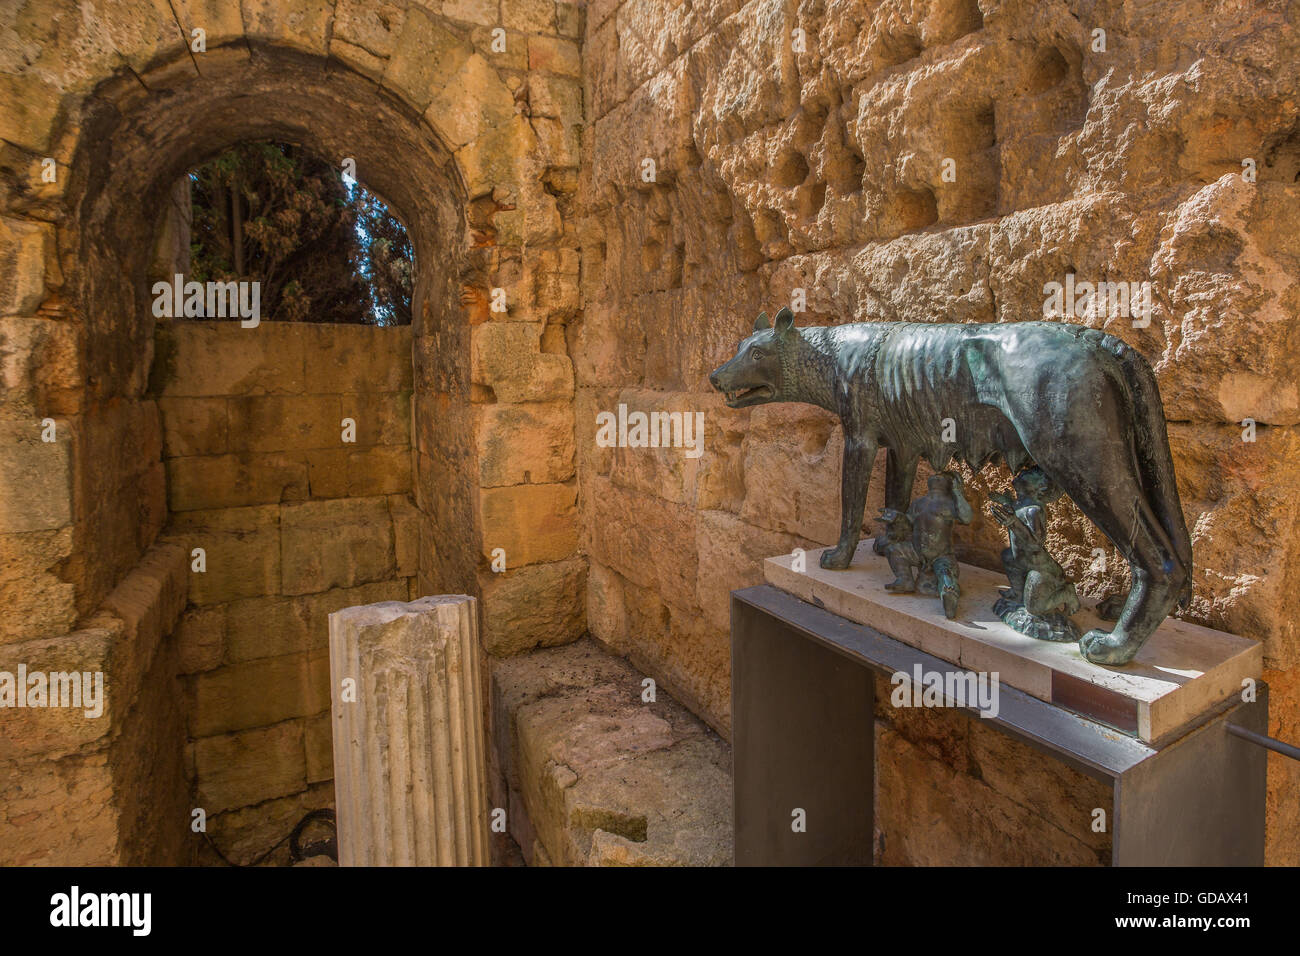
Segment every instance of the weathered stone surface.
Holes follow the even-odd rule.
[[[280,533],[280,507],[273,505],[257,507],[184,512],[174,514],[167,536],[192,555],[195,548],[203,548],[206,570],[201,573],[191,570],[190,601],[196,605],[217,604],[232,600],[278,592],[280,587],[281,546]]]
[[[1265,864],[1271,866],[1300,866],[1300,830],[1291,824],[1300,814],[1300,765],[1278,754],[1269,754],[1268,761],[1268,779],[1266,801],[1266,847]],[[1300,738],[1300,666],[1284,670],[1265,670],[1264,677],[1270,688],[1269,734],[1278,739],[1293,741]]]
[[[342,440],[342,405],[337,395],[306,395],[302,396],[252,396],[231,398],[228,402],[229,432],[228,444],[232,452],[265,452],[312,448],[339,447]]]
[[[112,776],[106,752],[100,751],[84,755],[75,754],[55,759],[46,754],[0,763],[0,857],[6,865],[107,866],[117,864],[118,825],[112,804]],[[48,810],[58,807],[59,821],[51,826]]]
[[[254,805],[210,816],[208,820],[208,834],[229,860],[247,865],[279,841],[310,811],[323,808],[333,808],[334,790],[332,783],[319,783],[292,795],[258,802]],[[287,842],[275,851],[262,866],[287,866],[291,860]],[[224,865],[203,841],[198,846],[200,865]]]
[[[728,747],[660,688],[654,702],[643,702],[642,676],[624,662],[601,651],[587,641],[492,663],[494,740],[511,797],[510,829],[533,863],[555,865],[728,865],[733,857]],[[525,832],[533,833],[545,856],[539,859],[533,849],[534,839],[520,839]]]
[[[334,6],[325,0],[294,0],[273,4],[262,3],[257,0],[241,0],[241,10],[244,32],[247,38],[294,45],[314,53],[326,53]]]
[[[223,454],[231,449],[228,443],[229,427],[228,402],[223,398],[162,398],[158,404],[163,427],[164,454],[169,458]]]
[[[533,36],[528,38],[528,61],[530,69],[555,73],[579,78],[581,74],[581,56],[579,44],[571,41],[549,37]]]
[[[76,622],[75,585],[61,578],[58,572],[73,550],[73,535],[71,526],[59,530],[0,535],[0,603],[11,612],[0,618],[0,642],[68,632]]]
[[[305,377],[314,389],[329,393],[383,393],[410,390],[412,382],[411,355],[412,335],[410,327],[382,327],[331,325],[320,327],[302,326]]]
[[[333,780],[332,725],[331,715],[327,712],[307,719],[303,723],[303,728],[307,781],[312,784]]]
[[[537,646],[551,646],[573,642],[586,632],[586,609],[584,595],[586,583],[586,562],[576,558],[560,562],[531,565],[502,573],[480,573],[483,607],[483,646],[491,655],[504,656],[520,653]]]
[[[54,421],[53,441],[43,441],[47,426],[39,419],[0,422],[0,440],[7,452],[0,461],[0,533],[18,533],[59,529],[72,521],[71,485],[72,481],[73,427],[69,421]]]
[[[474,328],[472,379],[475,383],[490,386],[499,402],[543,402],[571,398],[573,393],[573,368],[567,356],[548,354],[540,351],[540,328],[534,324],[521,322],[488,322]]]
[[[418,573],[419,561],[419,542],[421,515],[407,494],[388,495],[387,501],[393,526],[396,572],[399,578],[412,577]],[[359,603],[375,603],[373,600]]]
[[[198,738],[267,726],[295,718],[317,714],[329,706],[329,658],[324,651],[312,653],[304,652],[228,665],[198,674],[191,678],[194,694],[194,705],[191,720],[191,735]]]
[[[697,515],[687,507],[656,498],[632,494],[602,477],[588,481],[587,527],[590,540],[584,543],[593,557],[644,587],[655,589],[667,602],[692,604],[698,565],[698,554],[695,544]],[[660,555],[674,555],[674,560],[657,560]]]
[[[0,221],[0,315],[33,315],[41,303],[44,293],[43,277],[46,256],[53,243],[53,228],[49,224],[2,217]]]
[[[287,721],[269,727],[201,739],[195,742],[195,762],[199,780],[198,805],[211,814],[298,792],[306,788],[306,765],[301,722]]]
[[[155,385],[162,396],[201,397],[284,394],[302,394],[305,383],[305,346],[303,333],[292,323],[263,323],[254,328],[244,328],[234,322],[182,322],[175,320],[158,324],[153,376]]]
[[[108,628],[94,628],[51,639],[40,639],[0,645],[0,672],[17,676],[22,665],[27,675],[59,673],[58,687],[45,687],[46,706],[17,708],[11,702],[2,710],[5,733],[0,738],[0,761],[8,761],[44,752],[54,758],[64,753],[71,753],[106,736],[112,728],[116,710],[127,706],[130,696],[118,697],[109,673],[110,654],[118,635]],[[81,706],[49,706],[56,697],[77,702]],[[84,691],[96,696],[96,707],[83,696]],[[87,673],[93,675],[89,687],[82,676]],[[28,694],[27,688],[18,688],[18,694]],[[95,672],[101,675],[99,682],[92,679]]]
[[[363,499],[343,499],[328,501],[311,501],[286,505],[281,513],[281,536],[283,544],[282,594],[293,595],[321,592],[336,587],[347,587],[392,578],[396,572],[393,531],[386,498],[376,497]]]
[[[317,593],[294,597],[268,596],[235,601],[221,608],[223,635],[219,643],[224,652],[221,661],[234,664],[301,652],[324,651],[328,645],[328,615],[344,608],[381,602],[406,599],[407,585],[401,578],[346,588],[336,588]]]
[[[40,418],[46,416],[60,417],[80,410],[78,329],[70,323],[32,317],[10,316],[0,318],[0,405],[7,406],[7,414]]]
[[[1019,799],[994,790],[977,777],[953,770],[946,762],[930,759],[883,723],[877,722],[876,740],[879,782],[877,797],[878,863],[885,865],[1100,865],[1106,861],[1089,843],[1090,807],[1066,830],[1043,820],[1040,808],[1022,793]],[[1095,806],[1109,810],[1109,796],[1099,784],[1091,788]],[[1053,792],[1051,798],[1077,800],[1078,794]],[[1095,782],[1078,775],[1080,781]]]
[[[537,563],[560,560],[571,556],[577,548],[577,513],[576,488],[571,484],[532,484],[495,488],[485,488],[480,491],[480,518],[483,535],[482,553],[486,561],[492,561],[496,550],[502,549],[507,570]]]
[[[574,413],[571,403],[553,402],[515,405],[498,403],[477,407],[480,480],[481,488],[519,484],[564,482],[574,477]]]
[[[224,643],[226,607],[219,605],[214,607],[192,608],[183,615],[177,626],[176,637],[179,653],[179,672],[185,675],[216,668],[221,664],[225,652]]]
[[[817,546],[803,538],[757,528],[728,513],[719,511],[699,511],[697,522],[697,545],[699,559],[696,597],[708,623],[718,630],[730,633],[730,591],[763,583],[762,562],[775,554],[789,554],[796,548],[810,549]]]
[[[347,609],[330,616],[330,651],[333,704],[335,785],[338,798],[339,863],[345,866],[388,865],[487,865],[489,860],[486,741],[482,707],[476,601],[460,595],[423,598],[409,604],[395,602]]]

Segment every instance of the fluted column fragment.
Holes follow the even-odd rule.
[[[344,609],[330,615],[330,656],[333,710],[333,744],[340,865],[485,865],[489,864],[485,735],[481,697],[476,602],[471,596],[430,596],[410,603],[388,602]]]

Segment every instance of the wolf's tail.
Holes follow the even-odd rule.
[[[1165,531],[1175,551],[1175,558],[1181,563],[1185,582],[1179,596],[1179,606],[1185,606],[1192,596],[1192,547],[1176,484],[1163,409],[1153,370],[1145,358],[1121,339],[1098,330],[1086,329],[1083,335],[1110,353],[1116,361],[1116,371],[1127,385],[1133,401],[1135,447],[1141,481],[1153,510]]]

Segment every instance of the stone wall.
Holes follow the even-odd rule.
[[[814,408],[725,409],[705,376],[728,355],[760,309],[772,310],[803,293],[802,323],[889,320],[1011,321],[1039,316],[1047,281],[1151,281],[1154,310],[1148,327],[1119,318],[1089,320],[1118,334],[1152,360],[1164,394],[1197,566],[1191,619],[1262,640],[1272,689],[1272,733],[1300,739],[1300,648],[1294,622],[1300,603],[1292,475],[1300,458],[1298,273],[1293,229],[1300,169],[1294,5],[1197,0],[242,0],[239,4],[24,0],[0,12],[0,647],[64,641],[63,650],[152,647],[127,627],[102,626],[120,589],[152,561],[167,516],[170,539],[205,541],[224,569],[190,575],[183,642],[166,641],[168,614],[150,612],[153,655],[119,655],[142,675],[184,670],[220,700],[268,659],[290,661],[277,710],[206,725],[199,738],[271,756],[283,796],[239,811],[258,794],[209,774],[237,855],[323,797],[311,639],[324,603],[415,576],[419,592],[482,596],[484,642],[495,654],[574,640],[588,628],[725,735],[730,724],[726,592],[759,581],[761,558],[836,536],[841,436],[835,423]],[[148,276],[170,189],[184,172],[227,144],[260,137],[300,142],[322,157],[354,157],[359,177],[402,217],[417,251],[409,487],[393,492],[386,443],[329,447],[347,369],[337,385],[256,382],[260,357],[235,337],[220,346],[221,362],[164,334],[156,361]],[[27,791],[6,791],[6,826],[39,827],[62,793],[68,822],[58,840],[4,841],[21,858],[117,859],[120,847],[141,844],[142,755],[181,738],[160,677],[141,686],[127,709],[141,718],[88,741],[73,727],[0,759],[51,763]],[[597,445],[595,413],[613,410],[703,412],[705,453],[696,460],[679,450]],[[1121,583],[1126,572],[1104,539],[1065,507],[1054,518],[1051,543],[1092,598]],[[1270,757],[1269,861],[1300,863],[1300,769]],[[272,633],[289,642],[227,642],[242,602],[287,623]],[[341,529],[348,559],[282,560],[324,529]],[[962,535],[961,558],[993,565],[1000,538],[985,518]],[[913,747],[880,747],[922,774],[942,732],[917,729]],[[397,554],[409,490],[418,542],[413,565]],[[381,561],[368,534],[392,527],[392,574],[370,580]],[[966,761],[959,784],[998,811]],[[886,814],[885,848],[917,844]],[[206,50],[189,50],[192,29],[203,28]],[[215,744],[192,760],[223,764]]]
[[[209,834],[230,859],[247,860],[278,841],[306,810],[333,804],[328,638],[328,614],[345,607],[414,597],[420,519],[411,498],[411,329],[268,322],[246,330],[237,322],[176,322],[158,324],[153,382],[161,419],[170,516],[163,535],[190,554],[202,547],[205,570],[191,574],[190,601],[179,625],[177,647],[188,722],[188,757],[196,791],[195,804],[208,814]]]
[[[1290,228],[1300,199],[1300,130],[1295,119],[1297,25],[1295,5],[931,0],[921,3],[770,0],[597,0],[588,7],[584,51],[583,316],[576,338],[577,434],[584,545],[590,555],[588,613],[592,634],[625,653],[725,734],[730,723],[726,590],[760,582],[762,557],[837,539],[840,429],[818,408],[779,405],[729,412],[705,380],[750,330],[756,315],[807,296],[799,325],[879,320],[999,322],[1041,318],[1048,281],[1150,281],[1154,295],[1149,327],[1119,316],[1089,319],[1143,351],[1159,377],[1196,566],[1192,620],[1263,641],[1272,694],[1271,733],[1300,738],[1299,539],[1293,502],[1300,443],[1297,376],[1300,249]],[[595,413],[618,406],[701,410],[706,416],[705,454],[691,463],[677,450],[601,449],[595,444]],[[1075,510],[1062,506],[1052,521],[1050,544],[1090,598],[1125,583],[1123,561]],[[1271,756],[1267,859],[1276,865],[1300,863],[1300,768]],[[1001,536],[983,515],[961,537],[960,558],[996,569]],[[882,745],[879,753],[910,780],[938,779],[925,762],[943,746]],[[926,802],[959,853],[963,800]],[[915,840],[882,799],[886,858]],[[957,782],[986,820],[1001,813],[989,788]],[[1007,485],[1010,475],[992,472],[971,484],[978,494]],[[867,501],[870,516],[881,504],[883,454]],[[1258,423],[1253,441],[1243,441],[1245,417]]]
[[[99,707],[49,707],[5,710],[0,745],[0,861],[5,865],[173,865],[191,859],[188,822],[190,807],[184,757],[184,718],[175,679],[177,668],[176,625],[186,602],[189,577],[185,553],[178,545],[155,545],[80,630],[62,636],[0,642],[0,671],[10,675],[26,672],[87,674],[103,682]]]
[[[578,258],[572,211],[580,164],[582,4],[573,0],[285,1],[193,5],[137,0],[20,0],[0,10],[0,273],[0,601],[0,643],[54,638],[94,643],[87,624],[147,554],[172,510],[169,535],[225,556],[225,570],[196,575],[177,665],[219,702],[226,691],[208,673],[266,658],[293,658],[290,711],[304,716],[321,712],[302,667],[320,667],[309,642],[330,603],[377,600],[406,573],[419,578],[421,593],[481,593],[485,641],[502,654],[575,639],[585,631],[584,563],[577,555],[577,495],[572,446],[573,375],[567,326],[578,310]],[[184,245],[160,225],[179,177],[226,146],[255,138],[299,143],[321,157],[355,160],[357,178],[386,201],[408,230],[417,260],[410,341],[412,405],[413,456],[404,466],[386,438],[347,451],[317,443],[348,382],[303,384],[308,373],[369,375],[360,355],[336,370],[296,347],[271,384],[256,381],[260,350],[249,337],[206,343],[155,339],[150,270]],[[251,818],[278,837],[297,817],[296,799],[324,799],[329,771],[308,756],[329,750],[315,723],[245,741],[236,735],[302,718],[266,711],[204,725],[200,737],[272,756],[282,799],[224,813],[234,855],[261,843]],[[99,754],[60,770],[70,820],[101,796],[113,762]],[[280,596],[257,612],[280,622],[275,645],[223,642],[248,600]],[[279,564],[334,529],[345,560]],[[210,774],[212,806],[235,808],[262,795]],[[39,803],[41,824],[57,830],[64,809],[48,787],[32,803],[14,798],[24,821]],[[76,859],[109,860],[117,835],[76,844]],[[392,562],[366,547],[371,528],[392,524]],[[216,743],[193,748],[192,762],[216,766],[223,759]],[[156,740],[182,741],[162,714]],[[376,406],[357,419],[363,430],[387,414]],[[162,805],[163,797],[142,784],[135,799]],[[504,312],[491,309],[495,290],[505,290]],[[402,495],[410,491],[416,534]],[[505,571],[488,564],[500,548]],[[198,29],[206,47],[190,49]]]

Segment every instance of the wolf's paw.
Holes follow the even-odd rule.
[[[1125,634],[1118,628],[1112,632],[1095,629],[1089,631],[1079,640],[1079,646],[1084,658],[1097,664],[1117,665],[1125,664],[1133,659],[1140,645],[1127,639]]]
[[[852,546],[839,545],[835,548],[822,552],[819,562],[822,569],[835,570],[845,570],[849,567],[856,548]]]

